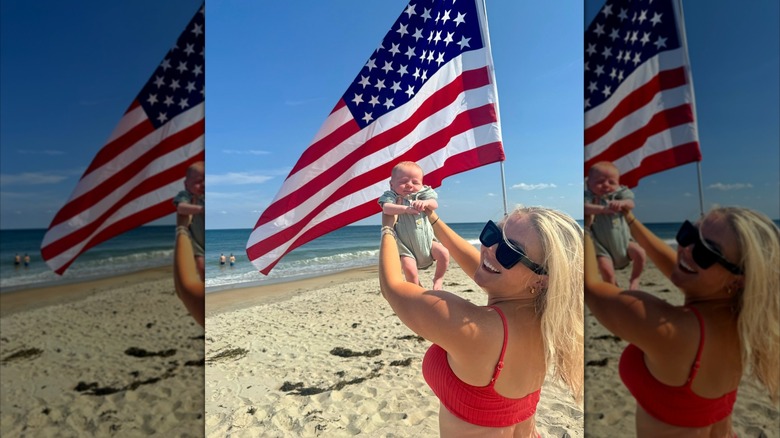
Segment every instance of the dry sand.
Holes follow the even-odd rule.
[[[429,345],[403,325],[380,294],[376,269],[363,269],[306,281],[206,294],[206,437],[288,437],[309,436],[438,437],[438,401],[423,380],[420,363]],[[549,382],[544,385],[536,417],[538,428],[545,437],[583,437],[583,412],[563,387]],[[445,289],[479,304],[487,302],[484,293],[453,263],[445,278]],[[433,270],[422,272],[423,284],[430,285]]]
[[[94,281],[0,294],[0,407],[0,435],[9,437],[84,436],[142,436],[199,437],[203,435],[204,354],[203,329],[194,322],[175,295],[171,268],[161,268]]]
[[[609,332],[599,324],[586,308],[585,329],[585,366],[586,389],[585,394],[585,437],[636,437],[634,420],[635,401],[621,381],[618,372],[618,362],[623,350],[627,344]],[[780,437],[780,414],[769,398],[765,391],[752,382],[743,381],[738,390],[738,395],[732,418],[735,430],[740,438],[752,437],[775,438]],[[641,289],[654,294],[675,305],[683,305],[683,296],[678,290],[650,261],[641,278]],[[618,283],[624,285],[628,284],[630,269],[625,269],[618,272]]]

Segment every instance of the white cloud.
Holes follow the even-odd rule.
[[[245,155],[267,155],[271,153],[270,151],[260,150],[245,150],[227,149],[223,149],[222,152],[226,154]]]
[[[716,183],[708,186],[708,189],[714,189],[724,191],[735,190],[739,190],[753,188],[753,185],[749,183],[738,183],[732,184]]]
[[[497,196],[496,194],[492,193],[487,193],[488,198],[489,197],[493,197]]]
[[[683,197],[692,197],[693,195],[693,194],[689,192],[685,192],[684,194],[683,192]]]
[[[512,185],[511,189],[518,189],[526,191],[541,190],[551,188],[556,188],[557,186],[551,183],[530,184],[522,183]]]
[[[22,185],[32,185],[55,184],[59,183],[68,178],[68,176],[62,175],[57,175],[48,173],[36,172],[24,172],[26,173],[14,174],[4,174],[0,175],[0,184],[7,185],[17,184]]]
[[[206,182],[207,186],[220,185],[234,185],[257,184],[261,184],[273,178],[272,176],[262,175],[253,175],[246,172],[228,172],[230,173],[220,175],[212,174],[206,174]]]

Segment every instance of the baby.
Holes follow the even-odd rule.
[[[177,214],[184,215],[193,217],[189,226],[195,260],[202,281],[205,279],[205,218],[204,212],[205,198],[204,193],[205,189],[204,162],[198,162],[191,165],[187,170],[184,182],[185,189],[177,194],[173,201],[177,209]]]
[[[633,262],[629,288],[634,290],[639,288],[639,278],[643,270],[645,262],[645,251],[635,242],[630,239],[630,230],[621,211],[634,208],[633,193],[626,187],[619,184],[619,172],[616,166],[610,162],[597,162],[589,169],[585,194],[584,215],[595,215],[591,229],[596,248],[598,267],[603,280],[616,285],[615,269],[623,269]]]
[[[397,215],[398,219],[395,228],[403,272],[407,281],[421,285],[417,270],[430,267],[436,260],[436,268],[433,281],[433,290],[440,290],[443,285],[443,278],[449,264],[449,251],[439,242],[435,240],[433,229],[424,211],[438,209],[437,195],[433,189],[422,184],[423,170],[417,163],[407,161],[397,164],[392,170],[390,182],[391,190],[385,192],[378,200],[384,214]]]

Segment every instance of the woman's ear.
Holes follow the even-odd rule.
[[[548,283],[549,279],[548,275],[538,275],[539,279],[537,280],[535,284],[537,288],[538,289],[542,290],[546,290],[548,286]]]

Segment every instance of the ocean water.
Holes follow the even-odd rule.
[[[171,264],[173,256],[174,226],[148,226],[137,228],[98,245],[80,255],[62,276],[55,274],[40,257],[40,246],[46,229],[0,230],[0,293],[19,289],[73,281],[98,278]],[[29,254],[31,261],[29,267],[21,266],[15,267],[13,261],[17,252],[23,259],[24,254]]]

